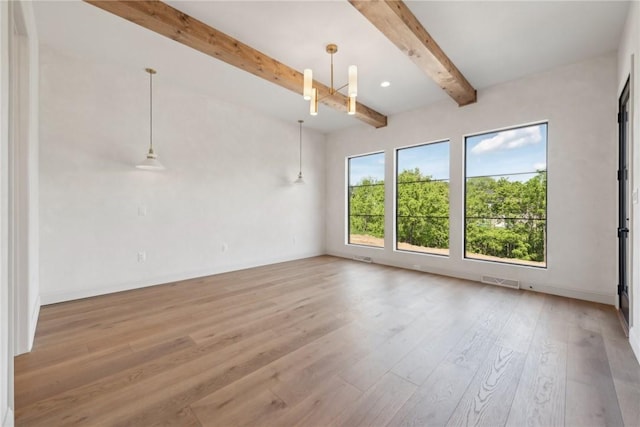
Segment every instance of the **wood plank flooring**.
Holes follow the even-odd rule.
[[[43,307],[32,352],[15,359],[16,425],[20,426],[355,426],[640,426],[640,369],[611,307],[530,292],[514,290],[406,270],[323,256]]]

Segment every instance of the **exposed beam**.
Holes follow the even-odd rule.
[[[399,0],[348,0],[359,11],[401,50],[409,56],[414,62],[461,106],[476,102],[476,91],[456,67],[405,4]]]
[[[197,50],[301,95],[303,86],[303,74],[296,70],[168,5],[159,1],[84,0],[88,3]],[[328,96],[319,102],[346,114],[348,98],[340,93],[329,96],[330,88],[314,80],[314,85],[318,90],[318,97]],[[358,102],[356,109],[356,118],[377,128],[387,126],[387,117]]]

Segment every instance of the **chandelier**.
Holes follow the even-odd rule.
[[[304,100],[310,100],[310,115],[318,115],[318,102],[323,99],[334,95],[344,88],[347,88],[347,113],[350,115],[355,115],[356,111],[357,81],[357,68],[354,64],[348,67],[348,83],[334,89],[334,75],[333,56],[338,50],[337,44],[328,44],[325,51],[331,55],[331,77],[329,94],[318,99],[318,89],[313,87],[312,69],[305,69],[303,74],[304,78],[303,93]]]

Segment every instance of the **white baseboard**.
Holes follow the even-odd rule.
[[[554,284],[545,284],[545,285],[523,282],[520,289],[528,290],[582,300],[605,304],[615,306],[617,299],[617,295],[613,294],[587,291],[567,286]],[[423,266],[419,271],[450,277],[458,278],[480,283],[481,275],[475,273],[460,271],[455,271],[439,268],[427,268]],[[407,264],[380,259],[374,257],[373,262],[378,264],[407,269],[416,270],[412,266]],[[342,258],[353,259],[353,254],[329,251],[328,255],[336,256]]]
[[[2,427],[14,427],[14,415],[12,409],[13,408],[7,408],[7,412],[3,421],[2,422]]]
[[[29,327],[29,332],[28,351],[31,351],[34,342],[40,310],[41,305],[41,301],[40,296],[38,296],[32,310]]]
[[[521,288],[525,290],[530,290],[543,293],[576,299],[599,303],[607,305],[615,306],[617,301],[618,296],[614,294],[605,294],[582,290],[570,287],[549,285],[532,284],[530,289],[528,283],[523,283]]]
[[[305,253],[295,257],[277,257],[259,261],[261,262],[231,265],[199,271],[161,276],[143,280],[95,287],[90,289],[77,290],[64,292],[41,293],[41,304],[45,305],[141,288],[202,277],[282,262],[316,256],[326,255],[322,252]],[[615,306],[617,297],[613,294],[598,293],[565,286],[551,284],[547,285],[528,283],[522,283],[522,289],[594,302]],[[423,272],[480,282],[480,276],[472,273],[434,268],[427,269]],[[413,269],[410,265],[391,262],[386,260],[374,259],[374,263],[402,268]],[[353,259],[353,254],[329,252],[325,254],[342,258]],[[38,301],[38,311],[40,306],[40,301]]]
[[[193,279],[203,277],[250,268],[290,261],[317,256],[324,255],[324,251],[313,252],[300,254],[293,257],[276,257],[262,260],[252,263],[234,264],[198,271],[186,272],[154,277],[142,280],[128,282],[116,284],[101,285],[88,289],[48,293],[41,293],[41,301],[42,305],[52,304],[119,292],[137,289],[185,280]]]
[[[27,323],[24,327],[20,328],[21,333],[26,334],[19,340],[17,340],[14,348],[15,356],[30,352],[33,347],[39,316],[41,303],[40,296],[37,296],[34,304],[30,309],[31,313],[26,321]]]
[[[636,359],[640,365],[640,327],[632,327],[629,331],[629,341],[636,358]]]

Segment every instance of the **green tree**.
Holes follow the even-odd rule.
[[[356,234],[377,237],[384,237],[384,181],[368,177],[363,179],[359,182],[349,188],[349,209],[350,235]]]
[[[496,179],[489,177],[471,178],[467,180],[466,199],[466,251],[490,256],[540,262],[545,261],[546,219],[546,193],[547,179],[545,171],[540,171],[528,181],[510,181],[504,177]]]
[[[405,170],[398,175],[397,198],[397,238],[399,243],[407,243],[412,245],[433,248],[449,248],[449,183],[442,181],[433,181],[431,176],[422,175],[421,171],[417,168],[412,170]]]
[[[503,258],[539,262],[545,262],[547,176],[545,171],[541,171],[527,181],[511,181],[506,178],[481,177],[468,179],[466,185],[466,221],[465,252]],[[397,189],[397,242],[428,248],[449,248],[449,182],[436,181],[416,169],[402,171],[398,176]],[[384,181],[371,178],[365,178],[349,188],[349,216],[350,234],[384,238]]]

